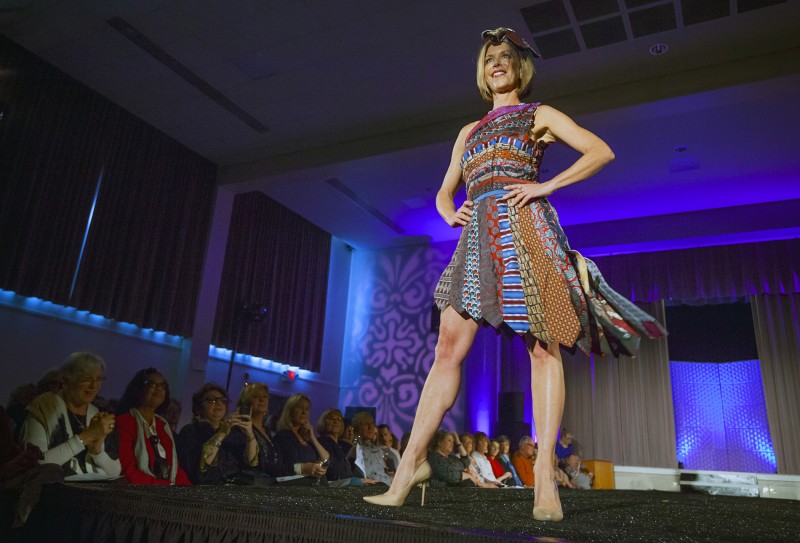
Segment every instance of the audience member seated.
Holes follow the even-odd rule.
[[[222,484],[229,482],[253,483],[252,468],[258,465],[258,447],[249,416],[237,413],[227,414],[228,399],[225,390],[215,383],[206,383],[192,395],[193,421],[182,428],[177,439],[179,462],[193,484]],[[232,431],[235,427],[242,431]]]
[[[128,483],[158,485],[190,485],[187,475],[179,465],[174,436],[168,422],[160,415],[165,411],[170,399],[168,384],[162,375],[154,368],[147,368],[136,373],[127,386],[119,403],[119,413],[116,419],[119,442],[119,458],[123,474]]]
[[[269,390],[267,385],[262,383],[250,383],[245,386],[240,394],[237,407],[241,414],[250,414],[254,434],[258,445],[259,463],[259,470],[271,479],[288,476],[295,474],[293,465],[283,459],[281,450],[276,443],[269,430],[264,424],[269,414]]]
[[[500,451],[500,444],[495,440],[490,440],[488,447],[488,451],[486,456],[490,463],[494,475],[497,480],[498,481],[507,485],[510,484],[513,486],[512,473],[509,471],[504,469],[498,460],[497,457]]]
[[[589,472],[586,472],[581,469],[581,460],[578,455],[572,454],[565,461],[564,471],[572,484],[577,488],[588,490],[591,489],[591,486],[593,474]]]
[[[12,421],[2,406],[0,406],[0,489],[14,491],[19,493],[15,507],[13,524],[13,528],[19,528],[25,523],[32,509],[38,501],[43,484],[63,481],[63,472],[60,466],[53,464],[38,464],[42,455],[40,450],[35,446],[29,445],[23,448],[16,445],[13,438]]]
[[[553,460],[555,476],[555,481],[557,485],[562,487],[569,488],[577,488],[577,485],[571,482],[570,479],[566,473],[559,465],[559,461],[558,457],[554,453]]]
[[[509,486],[513,482],[514,486],[520,487],[524,486],[518,475],[509,455],[510,447],[510,441],[508,437],[504,435],[500,435],[497,439],[500,447],[500,451],[496,458],[500,464],[504,471],[511,472],[512,476],[508,481]]]
[[[350,479],[352,483],[374,483],[375,481],[363,478],[360,473],[356,473],[340,443],[340,438],[344,428],[344,419],[340,410],[333,408],[325,411],[320,417],[316,426],[319,441],[330,454],[326,477],[330,481]]]
[[[401,437],[398,451],[402,458],[402,456],[409,442],[411,433],[409,432],[404,432],[402,436]]]
[[[177,430],[182,412],[182,407],[180,402],[174,398],[171,398],[167,403],[165,411],[163,415],[169,425],[173,435],[177,435]]]
[[[459,456],[451,456],[456,447],[457,434],[440,429],[434,436],[428,458],[432,473],[430,482],[432,486],[474,486],[479,485],[477,474],[472,470],[470,460],[460,443],[458,447],[459,451]]]
[[[115,450],[106,451],[106,447],[113,449],[116,441],[107,437],[114,431],[115,419],[113,414],[99,411],[92,403],[100,389],[106,368],[105,362],[98,356],[85,352],[78,352],[70,355],[61,369],[63,386],[59,393],[46,393],[39,396],[28,406],[29,414],[23,426],[23,442],[37,446],[43,453],[43,462],[61,465],[65,476],[88,474],[112,478],[120,475],[121,469]]]
[[[557,442],[555,448],[555,452],[560,464],[569,456],[574,453],[572,444],[574,436],[564,428],[561,431],[560,439]]]
[[[385,424],[377,425],[378,435],[378,445],[382,446],[389,450],[393,457],[391,460],[394,464],[394,466],[389,466],[389,459],[387,459],[387,469],[393,474],[400,462],[400,457],[398,440],[391,431],[390,427]]]
[[[29,383],[16,387],[10,395],[6,410],[8,416],[12,422],[13,430],[13,437],[15,442],[19,440],[22,426],[27,416],[27,406],[37,397],[36,387],[33,383]]]
[[[330,455],[317,439],[309,420],[311,405],[310,399],[302,394],[294,394],[287,400],[278,423],[278,431],[274,437],[274,441],[280,449],[283,461],[293,466],[294,474],[316,477],[326,476],[326,468]]]
[[[353,449],[350,453],[350,457],[354,459],[356,465],[364,474],[366,478],[390,485],[393,479],[394,456],[390,450],[377,444],[378,431],[372,416],[369,412],[359,412],[352,418],[356,436]]]
[[[462,433],[459,437],[459,441],[466,452],[466,454],[470,459],[470,463],[474,471],[475,469],[475,462],[471,455],[474,451],[474,436],[469,433]]]
[[[343,450],[346,454],[350,454],[351,449],[353,445],[355,438],[355,430],[351,421],[344,419],[344,429],[342,435],[339,440],[339,443]]]
[[[527,487],[533,487],[535,483],[534,473],[533,468],[536,457],[535,453],[536,449],[533,440],[530,436],[523,436],[519,442],[518,450],[511,457],[512,463],[521,482]]]
[[[479,481],[488,487],[498,487],[503,485],[494,475],[491,464],[486,456],[488,451],[489,439],[485,433],[481,432],[474,433],[475,449],[470,455],[470,459],[474,460],[475,466]]]
[[[399,450],[399,441],[397,437],[393,434],[390,427],[386,424],[381,424],[377,426],[378,432],[378,439],[379,445]]]

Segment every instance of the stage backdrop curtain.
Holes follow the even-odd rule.
[[[800,402],[797,397],[800,392],[800,322],[797,317],[800,313],[800,294],[752,296],[751,302],[757,345],[765,396],[770,432],[777,462],[777,472],[783,474],[800,474]]]
[[[232,213],[214,329],[213,344],[219,347],[234,348],[240,352],[314,371],[320,371],[331,244],[331,235],[259,192],[236,195]],[[250,323],[240,317],[243,304],[263,304],[268,308],[265,322]]]
[[[572,432],[580,444],[584,457],[604,459],[622,465],[676,468],[675,433],[668,351],[666,337],[655,340],[643,340],[637,357],[603,358],[586,356],[579,352],[574,355],[564,354],[566,398],[563,426]],[[666,318],[662,302],[639,304],[646,311],[663,323]]]
[[[765,242],[599,257],[593,258],[608,282],[615,290],[635,301],[655,301],[660,299],[683,302],[718,303],[734,301],[742,297],[760,294],[785,294],[800,291],[800,238]]]
[[[191,334],[215,191],[216,166],[0,35],[0,114],[0,248],[0,288],[88,311],[113,319],[182,336]],[[70,294],[99,178],[103,177],[74,291]]]

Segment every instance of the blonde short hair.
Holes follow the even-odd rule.
[[[262,391],[268,395],[269,393],[269,389],[267,385],[263,383],[248,383],[242,390],[240,394],[239,398],[237,402],[237,408],[240,408],[243,404],[251,402],[252,398],[257,391]]]
[[[296,393],[289,397],[284,405],[283,410],[277,424],[277,430],[292,430],[291,417],[291,413],[300,401],[306,401],[311,407],[311,401],[305,394]]]
[[[531,54],[521,54],[519,50],[513,44],[509,44],[512,57],[512,63],[517,72],[519,81],[517,88],[518,95],[521,99],[527,97],[533,89],[533,84],[535,73],[535,68]],[[480,48],[477,59],[477,85],[480,93],[483,99],[488,102],[493,102],[494,93],[488,85],[485,76],[485,59],[488,48],[493,45],[497,45],[490,40],[486,40]]]

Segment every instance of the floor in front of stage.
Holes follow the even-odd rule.
[[[420,507],[420,489],[413,490],[405,506],[391,509],[364,503],[362,496],[379,493],[375,487],[326,488],[322,487],[151,487],[116,484],[68,484],[46,486],[40,504],[31,516],[29,526],[18,534],[19,540],[44,541],[133,541],[235,541],[326,542],[343,541],[386,542],[507,541],[615,542],[634,541],[672,542],[708,541],[800,541],[800,501],[652,491],[610,490],[560,490],[565,517],[561,523],[537,522],[531,518],[533,490],[457,488],[427,488],[425,507]]]

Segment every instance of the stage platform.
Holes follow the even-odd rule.
[[[377,493],[374,487],[327,488],[323,487],[152,487],[117,484],[60,484],[47,486],[25,529],[11,535],[4,527],[0,539],[37,542],[282,542],[383,542],[394,543],[419,542],[608,542],[641,541],[661,542],[720,541],[795,542],[800,540],[800,501],[752,498],[655,491],[612,490],[560,490],[566,520],[560,523],[541,523],[531,520],[532,490],[444,488],[428,488],[425,507],[419,507],[420,489],[415,489],[405,507],[383,508],[364,503],[361,496]]]
[[[734,472],[703,470],[685,470],[629,466],[614,466],[615,488],[631,490],[658,490],[676,492],[696,491],[719,495],[734,495],[776,499],[785,499],[800,500],[800,475],[784,475],[744,472]]]

